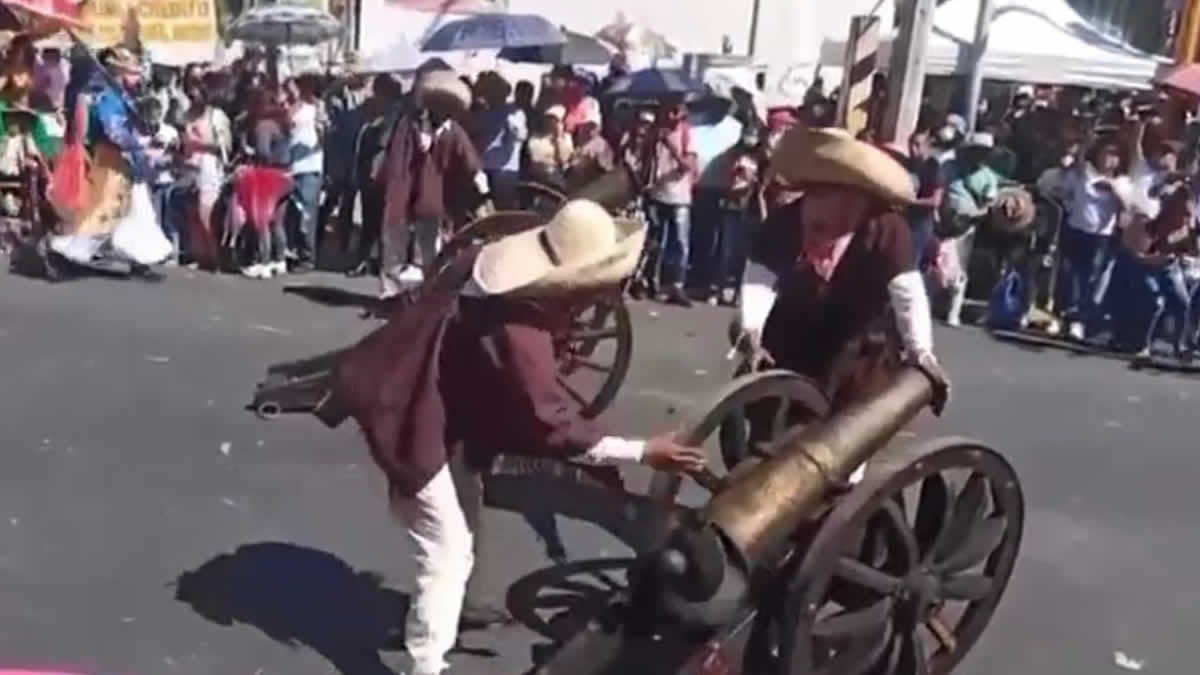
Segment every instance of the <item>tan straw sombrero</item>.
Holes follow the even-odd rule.
[[[474,264],[473,277],[480,289],[491,295],[518,293],[524,295],[545,295],[615,285],[633,273],[641,254],[646,232],[644,224],[634,220],[614,219],[600,204],[587,200],[573,200],[564,205],[546,225],[503,238],[482,248]]]
[[[415,86],[415,90],[418,101],[422,106],[429,107],[443,106],[453,112],[460,113],[468,109],[472,99],[470,90],[454,71],[446,70],[432,70],[422,74],[418,79]]]
[[[780,140],[772,161],[772,172],[796,187],[817,184],[831,184],[859,188],[891,203],[908,204],[915,200],[915,192],[912,179],[907,170],[886,152],[868,143],[857,140],[841,128],[828,128],[793,127]]]

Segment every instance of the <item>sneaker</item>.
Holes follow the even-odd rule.
[[[962,326],[961,318],[957,315],[948,316],[946,321],[947,325],[951,327],[958,328]]]
[[[693,303],[682,287],[674,286],[664,294],[664,302],[681,307],[691,307]]]
[[[1068,332],[1070,338],[1077,341],[1083,341],[1085,338],[1085,331],[1082,323],[1078,322],[1073,322],[1069,325]]]
[[[287,274],[288,272],[286,261],[282,260],[268,263],[264,266],[269,273],[273,276],[282,276]]]
[[[269,273],[264,266],[260,264],[252,264],[241,269],[241,274],[247,278],[258,279],[269,278]]]

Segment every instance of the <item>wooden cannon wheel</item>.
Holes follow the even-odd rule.
[[[973,646],[991,618],[1011,576],[1022,536],[1024,509],[1022,492],[1013,468],[1000,454],[972,440],[952,438],[936,440],[905,451],[886,451],[868,465],[868,477],[835,503],[807,547],[800,547],[782,566],[778,586],[763,594],[769,600],[758,614],[746,653],[747,672],[775,675],[943,675],[950,672]]]
[[[830,404],[820,390],[810,379],[787,370],[769,370],[741,376],[728,383],[714,398],[712,403],[704,409],[705,413],[685,426],[679,437],[683,444],[698,447],[703,445],[717,432],[731,426],[731,420],[741,419],[747,407],[753,404],[774,405],[774,412],[771,431],[763,437],[764,443],[753,449],[746,442],[728,447],[722,444],[723,473],[727,475],[746,459],[754,455],[769,454],[769,441],[780,438],[789,428],[788,422],[800,414],[809,418],[823,418],[829,416]],[[650,496],[660,501],[673,503],[677,499],[682,480],[678,475],[657,473],[651,482]],[[711,491],[719,490],[723,477],[711,472],[694,478]]]

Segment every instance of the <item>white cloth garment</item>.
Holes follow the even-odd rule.
[[[459,621],[467,585],[474,561],[473,548],[474,535],[465,516],[449,466],[445,466],[413,497],[392,496],[391,511],[402,523],[413,546],[416,565],[415,589],[406,622],[405,633],[406,649],[413,661],[412,675],[439,675],[447,669],[446,655],[456,642]],[[595,446],[573,461],[597,465],[643,461],[645,441],[606,436]]]
[[[888,289],[891,305],[896,318],[897,327],[906,351],[911,355],[932,353],[933,347],[932,321],[929,301],[923,279],[919,272],[912,271],[898,274],[889,284]]]
[[[761,334],[777,297],[775,286],[777,278],[767,267],[753,262],[747,262],[740,294],[741,300],[739,311],[740,326],[743,332]]]
[[[148,186],[144,183],[136,183],[132,188],[129,212],[117,222],[112,234],[111,243],[116,254],[120,257],[138,264],[151,265],[165,261],[173,252],[172,244],[165,236],[157,220],[151,199]]]

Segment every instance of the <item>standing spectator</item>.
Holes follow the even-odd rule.
[[[566,188],[566,173],[574,152],[574,147],[570,136],[566,134],[563,122],[566,110],[560,105],[551,105],[542,117],[540,127],[527,141],[523,172],[528,180],[544,184],[562,190]]]
[[[232,146],[232,135],[229,121],[224,112],[209,103],[203,81],[191,80],[185,91],[191,104],[184,116],[182,147],[189,180],[196,193],[196,214],[185,236],[189,252],[197,262],[214,267],[218,264],[217,244],[213,234],[212,211],[219,197],[224,175],[224,166]]]
[[[534,85],[527,80],[519,80],[515,86],[513,94],[513,102],[516,107],[523,111],[526,117],[527,123],[531,123],[536,119],[534,106],[535,90]]]
[[[615,168],[615,157],[611,146],[601,132],[602,124],[600,105],[595,99],[587,99],[591,102],[585,105],[586,109],[582,121],[576,128],[574,136],[575,153],[571,165],[571,184],[576,185],[583,185]]]
[[[305,75],[293,80],[293,100],[289,113],[289,135],[290,171],[294,184],[294,191],[300,211],[293,245],[297,256],[296,271],[305,272],[313,270],[317,262],[317,219],[321,189],[324,158],[321,141],[322,133],[322,114],[318,104],[315,76]]]
[[[656,170],[653,183],[649,191],[647,209],[650,222],[652,247],[647,260],[651,286],[660,300],[683,306],[691,306],[685,287],[688,265],[690,214],[695,177],[696,157],[691,140],[691,129],[684,104],[677,101],[664,104],[660,110],[656,128],[655,151]]]
[[[497,207],[501,209],[516,208],[516,190],[519,179],[521,150],[529,136],[527,120],[524,109],[507,100],[512,88],[502,76],[492,70],[479,74],[476,88],[484,106],[475,112],[476,145],[480,150],[483,164]]]
[[[718,224],[713,241],[715,250],[707,300],[709,304],[735,305],[746,259],[748,242],[761,219],[763,210],[759,199],[761,182],[767,159],[765,146],[756,127],[745,127],[738,144],[727,152],[728,161],[721,164],[727,169],[723,192],[716,206]]]
[[[692,278],[700,286],[708,285],[715,292],[723,286],[718,269],[721,252],[720,233],[724,226],[725,213],[720,204],[727,196],[731,172],[732,150],[743,136],[743,124],[734,116],[734,108],[729,100],[711,96],[696,106],[692,136],[697,157],[698,180],[693,197],[693,207],[691,212]]]
[[[1068,334],[1074,339],[1082,341],[1085,337],[1086,326],[1094,317],[1097,300],[1097,288],[1110,259],[1110,240],[1116,230],[1119,218],[1126,205],[1121,194],[1132,193],[1127,177],[1120,177],[1121,157],[1116,143],[1106,139],[1093,145],[1085,160],[1078,162],[1075,168],[1066,178],[1063,188],[1068,197],[1066,223],[1061,234],[1061,254],[1065,263],[1058,289],[1062,295],[1059,301],[1068,325]]]
[[[926,130],[917,130],[911,137],[909,143],[909,169],[917,185],[917,199],[909,208],[907,214],[912,235],[912,244],[914,259],[914,269],[922,271],[924,258],[934,235],[934,226],[942,201],[946,186],[943,173],[936,157],[930,133]]]
[[[961,312],[965,303],[969,278],[967,274],[973,250],[976,230],[999,194],[999,176],[985,163],[995,145],[993,137],[985,132],[969,135],[948,173],[953,177],[948,184],[941,214],[939,235],[945,243],[953,246],[958,263],[958,274],[951,281],[951,294],[947,322],[950,326],[961,327]]]

